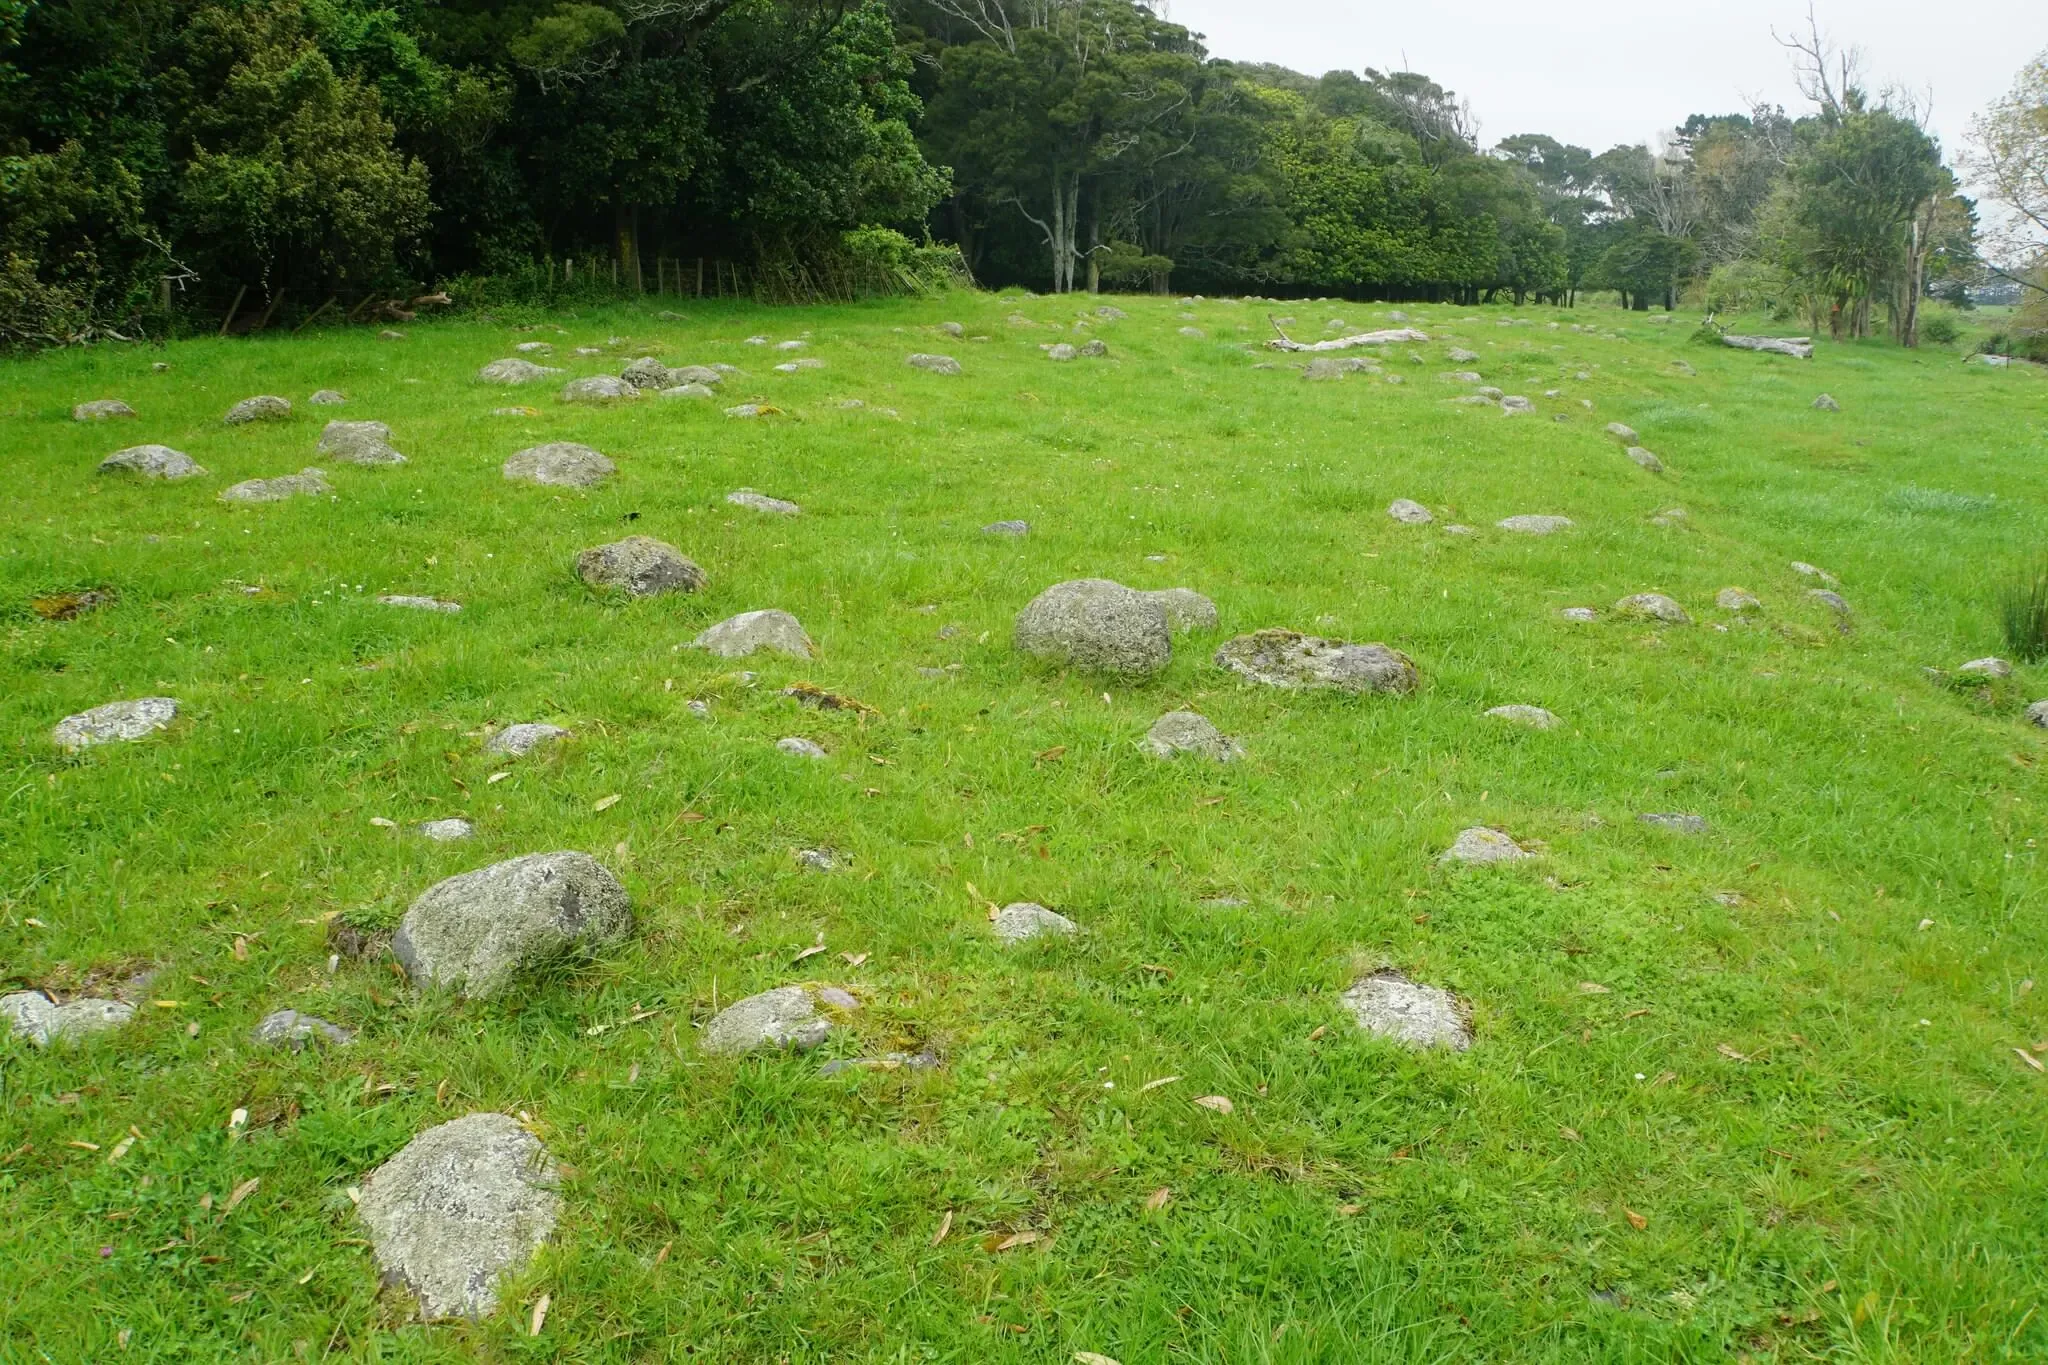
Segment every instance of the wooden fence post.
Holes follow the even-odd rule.
[[[222,324],[218,335],[222,338],[226,336],[244,298],[248,288],[246,284],[240,287]]]

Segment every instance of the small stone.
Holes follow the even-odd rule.
[[[1388,505],[1387,516],[1400,523],[1412,525],[1427,524],[1433,522],[1433,514],[1422,504],[1407,498],[1398,498]]]
[[[1535,411],[1535,403],[1526,397],[1517,395],[1505,395],[1500,400],[1500,405],[1505,413],[1510,416]]]
[[[1660,458],[1650,451],[1640,446],[1629,446],[1625,453],[1629,459],[1647,471],[1653,473],[1663,473],[1665,468]]]
[[[1636,619],[1653,619],[1671,624],[1690,624],[1691,618],[1677,602],[1666,595],[1655,593],[1644,593],[1623,598],[1615,604],[1614,610],[1622,617]]]
[[[770,609],[745,612],[707,628],[693,640],[691,646],[725,658],[742,658],[765,648],[805,660],[815,656],[815,646],[795,617],[786,611]]]
[[[1478,865],[1525,860],[1534,856],[1522,848],[1508,835],[1488,827],[1471,827],[1460,832],[1449,849],[1438,858],[1439,863],[1453,862]]]
[[[1811,405],[1813,409],[1825,412],[1838,412],[1842,410],[1840,404],[1830,395],[1822,392]]]
[[[638,396],[639,390],[624,379],[609,375],[597,375],[572,380],[561,389],[560,400],[566,403],[607,403],[630,400]]]
[[[692,384],[714,387],[722,383],[726,373],[739,373],[735,367],[689,365],[669,369],[666,374],[669,386],[687,386]]]
[[[281,501],[298,496],[316,496],[332,493],[322,470],[310,466],[298,474],[266,479],[253,479],[232,485],[217,496],[220,502],[254,504]]]
[[[458,842],[473,837],[474,827],[469,820],[458,817],[450,817],[441,819],[423,822],[417,827],[418,833],[423,837],[435,842]]]
[[[814,742],[804,737],[785,737],[777,741],[776,748],[784,754],[808,759],[821,760],[827,757],[826,751]]]
[[[1223,734],[1206,718],[1192,711],[1178,710],[1162,715],[1150,729],[1140,746],[1149,755],[1168,760],[1182,753],[1190,753],[1224,763],[1244,756],[1241,746]]]
[[[1762,609],[1760,600],[1746,590],[1738,587],[1728,587],[1719,591],[1716,596],[1716,606],[1723,610],[1739,613],[1746,613]]]
[[[1794,573],[1804,577],[1813,577],[1829,587],[1838,586],[1838,582],[1834,576],[1811,564],[1800,561],[1794,561],[1789,566]]]
[[[1683,507],[1671,507],[1657,513],[1650,518],[1650,524],[1661,527],[1673,527],[1689,524],[1689,515]]]
[[[334,406],[345,405],[347,401],[346,397],[338,391],[330,389],[322,389],[314,392],[307,400],[310,405],[327,406]]]
[[[1575,525],[1568,517],[1554,515],[1526,514],[1508,517],[1497,523],[1498,528],[1516,533],[1543,536],[1570,529]]]
[[[223,418],[224,424],[239,425],[257,421],[284,420],[290,417],[292,409],[289,400],[273,395],[261,395],[238,401]]]
[[[587,446],[571,442],[552,442],[519,451],[505,461],[502,467],[502,475],[506,480],[529,482],[545,486],[574,487],[594,486],[616,472],[616,465],[601,453]]]
[[[914,353],[907,357],[906,363],[912,367],[937,374],[952,376],[961,374],[961,366],[955,358],[943,355],[919,353]]]
[[[964,335],[964,327],[961,323],[953,321],[938,323],[938,330],[945,335],[958,338]]]
[[[1565,619],[1576,622],[1590,622],[1597,621],[1598,615],[1597,609],[1580,606],[1572,606],[1559,609],[1559,615]]]
[[[770,405],[750,403],[745,403],[726,408],[723,414],[729,418],[740,419],[751,419],[773,414],[779,411]]]
[[[525,855],[447,879],[424,891],[407,910],[392,940],[392,952],[415,982],[451,988],[470,998],[486,998],[506,992],[524,973],[562,959],[585,954],[625,938],[632,926],[631,901],[615,876],[585,853],[565,851]]]
[[[80,998],[58,1006],[39,992],[26,991],[0,996],[0,1017],[11,1021],[13,1035],[22,1038],[39,1047],[46,1047],[55,1042],[73,1041],[123,1025],[133,1017],[135,1007],[119,1000]]]
[[[2025,710],[2025,718],[2027,722],[2039,728],[2048,728],[2048,699],[2031,703]]]
[[[1355,693],[1407,693],[1419,683],[1416,667],[1407,656],[1381,643],[1353,644],[1310,636],[1284,629],[1269,629],[1233,638],[1216,651],[1215,663],[1254,682],[1286,689],[1337,690]]]
[[[1483,377],[1480,373],[1473,371],[1454,371],[1445,373],[1441,377],[1449,381],[1464,384],[1477,384],[1482,382]]]
[[[1015,618],[1014,639],[1016,649],[1041,659],[1073,667],[1132,678],[1147,677],[1164,669],[1172,657],[1171,633],[1165,608],[1155,599],[1107,579],[1081,579],[1056,584],[1039,593]]]
[[[55,743],[69,751],[104,743],[136,741],[168,727],[179,713],[179,702],[168,697],[148,697],[139,699],[107,703],[82,713],[67,716],[53,728],[52,737]]]
[[[983,527],[982,531],[987,534],[1011,537],[1022,537],[1028,535],[1031,525],[1025,520],[1001,520]]]
[[[1071,344],[1062,342],[1049,347],[1045,353],[1047,359],[1057,362],[1071,361],[1077,357],[1078,353],[1077,349]]]
[[[1472,536],[1478,534],[1477,528],[1468,525],[1456,523],[1452,523],[1442,526],[1443,534],[1457,536]]]
[[[715,396],[715,392],[709,385],[693,382],[664,388],[658,391],[658,397],[673,399],[686,399],[709,398]]]
[[[552,355],[554,348],[550,342],[537,340],[531,340],[514,344],[513,350],[522,355]]]
[[[553,1232],[562,1208],[555,1166],[543,1143],[513,1118],[499,1113],[476,1113],[424,1131],[364,1180],[359,1211],[384,1281],[412,1292],[424,1319],[483,1318],[497,1310],[500,1280],[524,1269]]]
[[[100,462],[97,471],[103,474],[132,473],[148,479],[176,480],[207,475],[208,471],[183,452],[158,444],[146,444],[117,451]]]
[[[1343,1003],[1350,1009],[1360,1028],[1415,1049],[1442,1047],[1457,1051],[1468,1050],[1472,1041],[1470,1029],[1455,998],[1439,988],[1415,982],[1397,971],[1385,970],[1361,979],[1342,995]]]
[[[1539,730],[1552,730],[1562,723],[1555,714],[1542,707],[1523,704],[1510,704],[1492,708],[1486,711],[1485,715]]]
[[[488,738],[483,747],[485,752],[517,757],[526,756],[541,744],[549,744],[569,738],[572,732],[564,728],[544,723],[518,723],[507,727]]]
[[[1643,824],[1681,834],[1692,835],[1706,834],[1709,824],[1698,814],[1658,812],[1638,814],[1638,821]]]
[[[993,917],[991,923],[992,931],[999,940],[1009,944],[1020,943],[1045,934],[1068,936],[1078,933],[1078,925],[1066,917],[1035,903],[1021,902],[1007,905]]]
[[[708,583],[706,572],[672,546],[647,536],[631,536],[622,540],[581,551],[576,562],[577,575],[590,587],[621,591],[637,598],[673,592],[696,592]]]
[[[1176,633],[1215,629],[1219,623],[1219,613],[1214,601],[1190,589],[1182,587],[1146,591],[1141,594],[1159,604],[1165,612],[1170,630]]]
[[[1105,341],[1099,338],[1089,341],[1079,348],[1079,355],[1092,358],[1106,357],[1109,352]]]
[[[795,351],[807,347],[807,341],[793,339],[783,341],[775,344],[774,349],[783,352]]]
[[[1183,337],[1193,339],[1203,339],[1206,335],[1200,328],[1189,326],[1184,326],[1178,329],[1178,334]]]
[[[73,420],[83,422],[136,417],[135,411],[125,402],[113,399],[90,400],[74,406],[72,413]]]
[[[834,872],[842,866],[842,856],[830,848],[806,848],[796,850],[794,854],[795,861],[802,867],[809,870],[821,872]]]
[[[391,329],[383,329],[378,334],[379,340],[391,341],[402,340],[406,335],[402,332]]]
[[[510,386],[526,384],[549,378],[566,372],[559,368],[542,366],[523,359],[501,359],[485,365],[477,374],[478,382]]]
[[[1454,364],[1466,365],[1477,363],[1480,359],[1479,354],[1463,348],[1452,348],[1447,353],[1447,359]]]
[[[351,1031],[320,1018],[291,1009],[283,1009],[268,1015],[255,1028],[253,1038],[258,1044],[275,1047],[287,1046],[296,1051],[301,1050],[310,1042],[318,1044],[345,1045],[353,1040],[354,1035]]]
[[[447,614],[455,614],[463,610],[460,603],[427,596],[403,595],[379,595],[375,600],[380,604]]]
[[[1627,446],[1636,446],[1639,441],[1639,435],[1634,429],[1620,422],[1608,423],[1604,431]],[[1576,377],[1582,382],[1588,379],[1588,375],[1581,373]]]
[[[528,406],[503,406],[492,409],[491,415],[501,417],[536,418],[542,415],[538,409]]]
[[[1115,306],[1106,304],[1097,306],[1094,310],[1097,317],[1110,320],[1122,320],[1128,316],[1125,311]]]
[[[2013,667],[2011,663],[1999,657],[1986,657],[1965,662],[1956,669],[1958,675],[1974,678],[1999,679],[2009,679],[2013,674]]]
[[[1810,599],[1819,603],[1845,618],[1851,614],[1851,609],[1846,599],[1836,592],[1828,589],[1809,589],[1806,594]]]
[[[390,446],[390,428],[381,421],[336,421],[328,422],[316,446],[317,452],[346,463],[369,466],[406,463],[406,457]]]
[[[830,1021],[818,1015],[813,994],[799,986],[785,986],[739,1000],[712,1018],[704,1029],[701,1045],[704,1051],[717,1055],[735,1056],[764,1047],[810,1050],[824,1041],[832,1027]]]
[[[766,513],[792,517],[800,515],[802,510],[798,504],[768,496],[750,489],[745,488],[729,492],[725,497],[726,503]]]
[[[712,711],[709,702],[701,699],[692,699],[686,703],[686,709],[694,716],[700,719],[708,721],[712,718]]]

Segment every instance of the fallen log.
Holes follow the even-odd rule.
[[[1813,354],[1813,346],[1809,338],[1776,338],[1723,334],[1720,339],[1724,345],[1735,348],[1761,352],[1781,354],[1802,359],[1810,359]]]
[[[1283,337],[1266,343],[1270,349],[1286,352],[1326,352],[1343,350],[1361,346],[1370,346],[1430,341],[1426,333],[1410,328],[1403,328],[1357,335],[1312,343],[1299,343]]]

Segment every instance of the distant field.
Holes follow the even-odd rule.
[[[1963,365],[1961,352],[1823,343],[1810,363],[1695,345],[1690,316],[1408,306],[1429,339],[1330,383],[1260,349],[1278,312],[1303,341],[1389,325],[1385,306],[1115,299],[1129,317],[1071,330],[1095,299],[969,295],[802,312],[686,304],[370,332],[66,352],[0,364],[9,512],[0,531],[0,989],[131,995],[135,1022],[72,1047],[0,1042],[0,1361],[1071,1361],[1940,1361],[2048,1360],[2048,880],[2040,864],[2048,733],[2025,723],[2048,667],[1968,688],[1926,674],[2005,652],[1993,593],[2048,548],[2048,372]],[[556,1235],[484,1322],[424,1325],[380,1282],[349,1191],[423,1129],[478,1110],[517,1115],[565,1167]],[[328,961],[451,874],[557,848],[591,853],[625,883],[638,923],[625,945],[484,1005],[415,990],[383,952]],[[1011,648],[1013,616],[1047,584],[1085,576],[1206,593],[1222,615],[1142,687],[1046,666]],[[1421,673],[1410,696],[1338,698],[1253,687],[1211,662],[1227,637],[1270,626],[1399,648]],[[819,1050],[716,1060],[697,1041],[715,1007],[806,982],[859,997]],[[1381,966],[1451,991],[1470,1009],[1470,1051],[1411,1051],[1360,1031],[1338,997]],[[709,574],[703,592],[621,602],[577,581],[577,552],[634,533],[669,541]],[[556,391],[637,357],[740,367],[714,397],[572,407]],[[758,607],[795,613],[821,657],[721,660],[684,647],[705,626]],[[104,701],[177,698],[168,731],[67,755],[50,728]],[[502,461],[548,440],[595,446],[618,472],[590,491],[507,483]],[[1243,745],[1242,762],[1152,759],[1137,744],[1160,713],[1194,708]],[[364,469],[315,457],[328,418],[383,420],[408,464]],[[358,1031],[349,1046],[292,1053],[252,1042],[256,1021],[289,1005]],[[172,445],[211,472],[172,484],[96,475],[112,450]],[[987,909],[1038,901],[1082,926],[1075,940],[998,945]],[[477,368],[542,339],[568,375],[514,390],[476,383]],[[1435,859],[1471,826],[1498,828],[1540,857],[1459,871]],[[221,488],[320,465],[332,495],[229,507]],[[519,721],[562,725],[572,737],[512,763],[483,752],[488,733]],[[1692,625],[1618,620],[1616,599],[1655,590],[1684,605]],[[222,413],[254,393],[291,398],[290,420],[228,428]],[[801,340],[822,367],[784,375],[752,335]],[[30,602],[99,587],[112,605],[47,621]],[[1467,369],[1537,410],[1458,405]],[[822,1070],[826,1061],[926,1051],[936,1068]],[[873,708],[821,713],[780,694],[802,680]],[[1504,703],[1545,706],[1564,723],[1535,732],[1484,715]],[[794,520],[726,504],[742,486],[802,504]],[[1562,514],[1575,526],[1542,538],[1496,528],[1513,514]],[[73,403],[122,398],[138,419],[73,423]],[[1667,472],[1632,464],[1606,423],[1632,426]],[[1041,346],[1097,337],[1110,355],[1050,363]],[[380,593],[453,599],[459,615],[381,606]],[[470,818],[474,839],[433,844],[416,824]],[[1644,812],[1702,816],[1704,835],[1642,824]],[[1839,579],[1842,622],[1795,560]],[[907,367],[911,351],[957,356],[953,378]],[[829,873],[798,864],[807,847],[851,855]],[[1430,525],[1391,520],[1394,498],[1428,506]],[[1728,586],[1761,600],[1748,616],[1715,606]],[[781,737],[813,739],[824,762],[778,752]]]

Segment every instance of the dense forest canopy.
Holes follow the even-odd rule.
[[[822,279],[852,260],[885,284],[927,280],[935,262],[956,262],[983,284],[1523,302],[1611,290],[1630,307],[1672,307],[1691,289],[1711,308],[1774,307],[1851,336],[1874,330],[1876,309],[1910,343],[1923,288],[1954,292],[1975,277],[1974,210],[1910,107],[1869,94],[1817,33],[1797,50],[1813,107],[1692,116],[1659,143],[1594,151],[1529,131],[1482,146],[1465,101],[1420,73],[1369,68],[1312,75],[1208,55],[1198,35],[1129,0],[0,0],[0,324],[9,340],[59,339],[100,326],[162,327],[164,305],[213,316],[244,295],[288,320],[320,304],[456,281],[555,287],[554,261],[602,260],[625,289],[672,283],[653,262],[710,259],[753,281]]]

